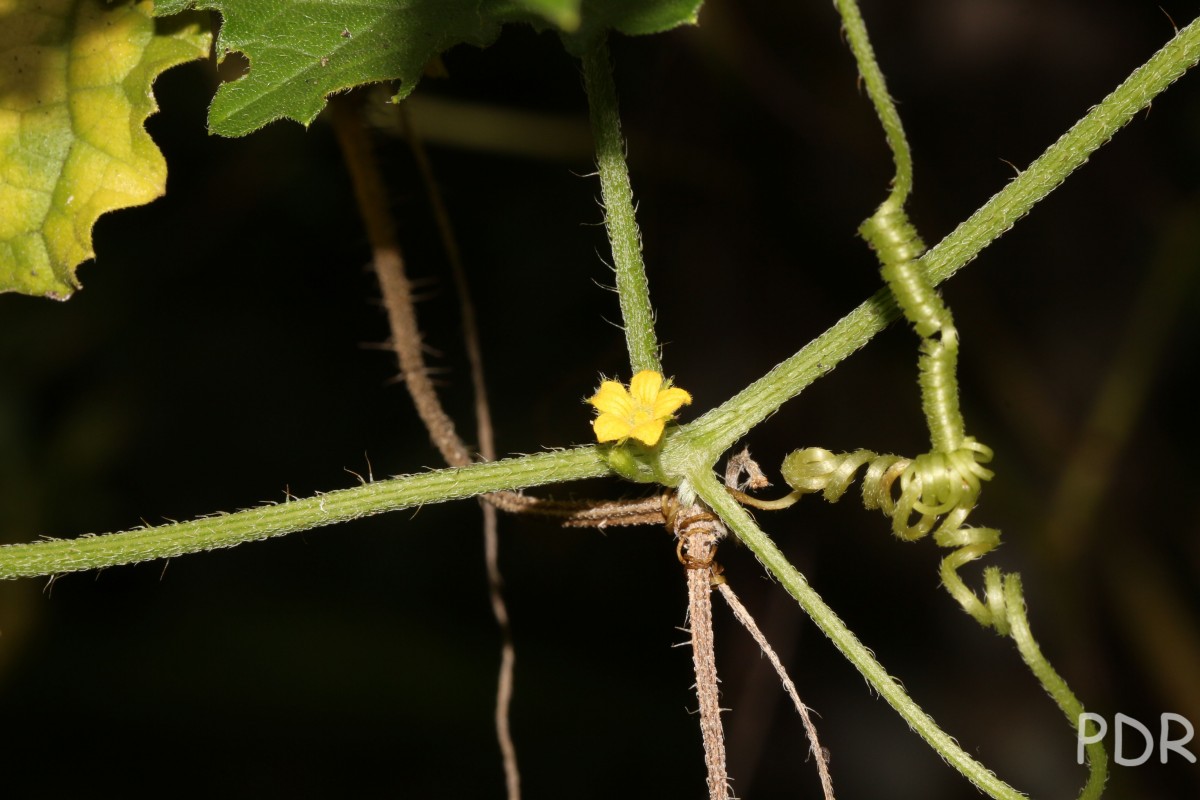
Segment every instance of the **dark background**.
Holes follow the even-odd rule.
[[[0,533],[8,542],[118,530],[351,486],[370,470],[376,477],[440,466],[396,376],[364,236],[330,127],[279,123],[240,141],[207,136],[203,117],[216,80],[211,64],[177,67],[155,85],[162,110],[148,125],[171,165],[168,197],[102,218],[95,231],[98,259],[79,271],[86,288],[66,304],[9,295],[0,299]],[[174,560],[0,586],[0,718],[4,719],[3,782],[10,795],[502,797],[503,783],[491,718],[499,639],[488,609],[477,505],[466,501]],[[1091,711],[1134,716],[1155,731],[1162,711],[1200,721],[1195,470],[1196,265],[1200,255],[1200,82],[1189,74],[944,290],[962,336],[961,386],[969,431],[996,449],[996,474],[971,522],[1003,529],[1005,545],[987,561],[1023,573],[1035,635]],[[829,2],[708,1],[699,28],[612,44],[665,369],[697,398],[684,420],[713,407],[803,345],[879,287],[875,261],[854,230],[884,197],[893,167]],[[685,579],[663,530],[562,531],[543,521],[504,518],[501,550],[518,653],[513,721],[526,797],[702,797],[704,771],[684,626]],[[909,208],[928,242],[940,240],[1158,48],[1197,12],[1192,3],[1077,0],[864,0],[862,8],[915,151],[916,190]],[[455,149],[428,142],[471,275],[502,454],[588,442],[588,397],[601,374],[627,376],[589,160],[545,160]],[[1035,797],[1074,797],[1084,780],[1071,729],[1023,666],[1012,644],[979,627],[938,587],[936,545],[901,542],[853,496],[832,508],[816,498],[759,519],[835,610],[953,737],[1011,784]],[[805,701],[816,710],[840,799],[979,797],[876,696],[742,547],[721,551],[731,581],[785,659]],[[790,449],[813,445],[917,454],[928,446],[916,386],[916,336],[898,324],[755,430],[746,443],[771,473]],[[820,796],[800,724],[750,640],[718,602],[716,632],[731,772],[742,799]],[[445,58],[451,78],[423,82],[421,94],[577,117],[587,113],[578,67],[549,36],[512,28],[487,52],[459,47]],[[383,130],[377,138],[413,278],[428,281],[419,313],[448,404],[470,441],[470,393],[452,283],[407,144]],[[1108,797],[1196,797],[1200,766],[1174,759],[1114,769]],[[1128,401],[1129,429],[1087,423],[1109,379]],[[604,482],[557,487],[555,496],[619,496],[635,488]],[[1175,280],[1134,317],[1136,301],[1156,273]],[[1082,490],[1062,490],[1067,465],[1082,452]],[[1146,375],[1112,371],[1124,347]]]

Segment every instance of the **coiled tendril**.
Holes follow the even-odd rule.
[[[965,526],[965,521],[976,504],[983,482],[994,475],[983,465],[993,458],[990,448],[965,435],[965,424],[959,407],[957,377],[958,337],[951,313],[922,272],[918,260],[925,247],[903,209],[903,196],[892,195],[859,230],[881,261],[881,273],[905,315],[922,339],[918,361],[923,409],[930,433],[932,451],[911,460],[864,451],[839,455],[815,447],[793,453],[784,461],[783,476],[798,491],[809,491],[825,477],[829,481],[820,488],[831,503],[842,497],[860,466],[870,464],[863,479],[863,498],[867,508],[878,508],[891,517],[893,532],[902,539],[915,540],[932,532],[937,545],[957,549],[943,560],[940,570],[943,585],[974,619],[1006,636],[1010,630],[1000,570],[993,567],[985,570],[983,601],[958,577],[958,568],[991,552],[999,543],[999,530]]]
[[[942,560],[939,573],[946,589],[977,622],[1013,639],[1027,665],[1074,726],[1084,707],[1046,660],[1029,630],[1020,578],[1015,573],[1003,577],[997,567],[985,568],[982,600],[958,576],[958,568],[985,555],[999,544],[999,530],[964,525],[977,501],[982,483],[993,475],[984,465],[992,459],[991,450],[966,435],[958,400],[957,378],[958,335],[949,310],[921,270],[920,257],[925,248],[903,209],[912,187],[912,157],[899,118],[870,50],[855,3],[835,0],[853,31],[852,46],[893,155],[896,171],[889,196],[859,231],[879,257],[883,277],[904,314],[921,338],[919,366],[923,406],[933,451],[912,460],[865,451],[838,455],[816,447],[789,454],[781,470],[794,491],[788,498],[759,507],[779,507],[803,493],[821,491],[831,503],[842,497],[860,468],[867,467],[862,486],[864,504],[890,515],[894,534],[909,541],[932,533],[938,546],[956,549]],[[1096,798],[1102,793],[1107,771],[1107,756],[1099,741],[1088,750],[1089,778],[1079,798]]]
[[[962,448],[951,453],[929,453],[914,459],[862,450],[838,454],[815,446],[790,453],[781,466],[782,476],[798,495],[820,492],[828,502],[837,502],[846,494],[859,470],[866,467],[861,490],[865,508],[880,510],[892,520],[892,533],[909,542],[931,534],[939,546],[956,549],[942,560],[939,576],[950,595],[979,623],[1007,636],[1010,629],[1000,570],[994,566],[984,570],[984,596],[982,601],[957,574],[960,567],[989,553],[1001,542],[999,530],[964,525],[975,505],[982,481],[991,478],[992,472],[981,465],[991,459],[992,450],[968,437]]]
[[[918,259],[925,247],[902,208],[889,199],[860,228],[860,233],[876,253],[882,265],[881,272],[902,311],[921,337],[919,368],[923,407],[935,451],[948,452],[960,449],[964,442],[964,423],[959,407],[957,381],[958,335],[950,311],[921,271]]]

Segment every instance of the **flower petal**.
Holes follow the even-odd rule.
[[[622,417],[629,417],[633,410],[633,402],[627,389],[617,381],[603,381],[597,393],[587,401],[603,413],[613,414]]]
[[[623,443],[632,437],[650,447],[656,446],[660,441],[666,426],[680,407],[693,402],[689,392],[671,386],[658,371],[643,370],[633,376],[628,388],[616,381],[603,381],[596,394],[587,401],[601,413],[592,423],[597,440],[602,443],[611,442]]]
[[[654,407],[655,400],[662,385],[663,378],[660,373],[650,370],[643,370],[635,375],[631,381],[629,392],[635,404],[644,408],[648,411]]]
[[[692,403],[691,395],[684,390],[672,387],[660,392],[654,401],[652,415],[657,418],[669,418],[682,406]]]
[[[627,419],[611,413],[603,413],[593,421],[593,427],[598,442],[602,443],[610,441],[622,440],[630,436],[631,426]]]
[[[635,426],[629,431],[628,435],[640,441],[648,446],[653,446],[658,443],[663,433],[665,426],[665,420],[661,419],[651,419]]]

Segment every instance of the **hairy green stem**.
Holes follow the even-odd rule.
[[[883,288],[799,351],[723,404],[684,426],[664,444],[660,459],[664,468],[671,472],[688,473],[693,466],[711,466],[735,442],[773,413],[785,402],[795,396],[866,344],[889,324],[901,315],[890,290]]]
[[[1152,100],[1200,60],[1200,19],[1196,19],[1184,28],[1052,145],[1025,170],[921,259],[929,279],[938,284],[975,258],[982,249],[1008,230],[1038,202],[1056,188],[1137,114],[1151,104]]]
[[[827,604],[820,597],[800,572],[796,570],[740,504],[735,501],[707,468],[689,474],[688,478],[697,495],[707,503],[755,554],[759,560],[796,600],[847,659],[857,668],[867,681],[943,758],[983,791],[1000,800],[1016,800],[1025,797],[971,757],[921,709]]]
[[[1076,728],[1085,709],[1064,680],[1053,668],[1043,654],[1032,634],[1028,621],[1020,578],[1015,574],[1005,575],[1003,591],[1011,627],[1010,634],[1026,664],[1050,696],[1066,716],[1072,727]],[[1107,777],[1107,754],[1100,737],[1090,736],[1091,742],[1085,745],[1089,767],[1089,778],[1079,796],[1079,800],[1094,800],[1102,794]]]
[[[865,24],[855,0],[836,0],[849,44],[892,153],[896,171],[892,191],[872,216],[860,226],[859,232],[876,253],[881,263],[881,274],[909,321],[923,340],[919,362],[922,401],[934,452],[951,453],[961,448],[965,436],[965,423],[959,410],[957,375],[957,336],[950,311],[925,277],[916,260],[925,250],[924,244],[908,218],[904,206],[913,184],[913,161],[901,120],[871,46]]]
[[[888,202],[899,208],[903,207],[913,184],[913,170],[911,154],[899,115],[886,87],[886,82],[874,54],[863,18],[855,0],[834,0],[834,4],[841,16],[846,40],[857,63],[858,70],[884,130],[886,138],[893,155],[896,171]]]
[[[593,446],[578,449],[543,453],[454,469],[447,469],[371,482],[358,487],[197,520],[95,536],[89,535],[67,540],[52,539],[0,547],[0,579],[40,576],[115,566],[211,550],[410,507],[470,497],[484,493],[600,476],[610,471]]]
[[[1200,59],[1200,19],[1186,27],[1049,148],[1023,172],[918,261],[931,285],[942,283],[975,258],[981,250],[1012,227],[1014,223],[1067,178],[1141,110]],[[689,465],[706,461],[711,466],[724,451],[787,401],[867,343],[900,315],[889,290],[881,290],[804,348],[725,403],[694,421],[664,446],[663,466],[687,472]]]
[[[616,282],[632,373],[648,370],[661,372],[659,349],[654,328],[654,315],[641,250],[641,237],[636,221],[631,185],[625,159],[625,144],[621,134],[618,105],[606,37],[599,37],[584,53],[582,61],[603,204],[605,209],[605,222],[612,251]]]
[[[38,576],[180,555],[308,529],[343,520],[421,504],[441,502],[487,492],[597,476],[608,472],[594,448],[583,448],[382,481],[303,500],[194,521],[68,541],[52,540],[0,547],[0,577]],[[1068,176],[1141,109],[1200,58],[1200,21],[1193,21],[1027,169],[920,260],[927,277],[935,285],[947,280]],[[900,314],[889,292],[884,288],[804,348],[725,403],[670,435],[659,460],[664,470],[674,475],[697,474],[709,469],[724,451],[788,400],[868,342]],[[645,351],[657,356],[655,345]]]

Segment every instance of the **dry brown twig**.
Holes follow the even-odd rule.
[[[791,699],[796,710],[802,720],[810,745],[810,750],[815,760],[826,800],[835,800],[828,763],[829,759],[827,751],[821,746],[808,709],[801,700],[795,687],[778,657],[753,618],[726,581],[721,581],[717,587],[736,618],[751,635],[778,675],[785,691]]]
[[[460,307],[460,317],[474,396],[474,414],[481,458],[489,462],[497,456],[474,305],[456,236],[420,136],[413,128],[407,105],[397,106],[410,148],[421,175],[456,286]],[[509,800],[520,800],[520,775],[515,744],[511,731],[510,716],[514,682],[515,649],[510,620],[503,592],[503,579],[499,564],[498,518],[496,504],[481,501],[485,558],[491,608],[501,635],[501,660],[498,677],[494,722],[506,780],[506,793]]]
[[[814,723],[786,670],[754,619],[728,584],[722,569],[715,561],[717,544],[728,534],[725,527],[715,515],[697,504],[681,509],[673,497],[664,503],[667,527],[678,539],[679,559],[687,569],[689,597],[688,621],[691,634],[702,735],[705,750],[710,800],[726,800],[730,795],[725,755],[723,728],[720,718],[719,695],[711,612],[711,588],[716,585],[738,621],[751,635],[775,670],[802,720],[819,773],[825,800],[835,800],[826,751],[820,744]],[[745,448],[729,459],[725,476],[726,488],[736,497],[743,495],[742,489],[764,489],[771,484]]]
[[[667,514],[667,525],[679,542],[679,559],[686,566],[689,598],[687,621],[691,637],[701,731],[707,770],[707,782],[710,800],[726,800],[731,796],[727,771],[723,726],[720,717],[719,693],[712,623],[711,590],[714,581],[719,579],[719,568],[714,561],[718,543],[726,536],[726,529],[717,517],[697,504],[681,507],[671,498]]]

